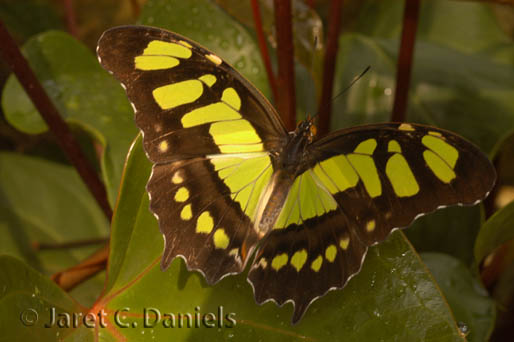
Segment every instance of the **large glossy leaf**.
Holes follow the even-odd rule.
[[[0,154],[0,235],[0,253],[13,255],[23,259],[32,266],[46,273],[52,273],[75,264],[94,250],[94,246],[85,248],[45,250],[36,253],[33,243],[48,243],[52,244],[106,237],[109,233],[107,220],[73,168],[36,158],[4,152]]]
[[[404,232],[419,253],[421,252],[436,251],[450,254],[457,257],[467,265],[471,265],[474,261],[473,248],[478,233],[480,229],[482,218],[480,206],[468,207],[461,207],[457,206],[438,210],[432,214],[424,216],[415,221],[413,225]]]
[[[73,298],[83,306],[88,307],[92,307],[103,290],[106,279],[106,272],[102,271],[97,274],[91,278],[84,281],[77,285],[67,293]]]
[[[420,41],[416,44],[416,50],[407,117],[407,121],[419,122],[434,125],[455,131],[475,143],[486,152],[490,151],[499,139],[509,133],[514,123],[514,104],[511,100],[514,96],[514,89],[511,85],[514,77],[514,70],[511,66],[495,63],[483,56],[467,54]],[[332,124],[334,128],[354,125],[358,123],[388,121],[392,107],[398,41],[372,38],[353,33],[341,35],[336,82],[336,91],[347,85],[353,76],[370,64],[372,70],[350,90],[344,99],[336,101]]]
[[[458,2],[442,0],[423,1],[421,4],[417,35],[417,41],[425,41],[454,50],[470,54],[480,54],[495,60],[511,64],[514,53],[509,35],[502,29],[501,24],[494,13],[493,7],[489,4],[482,4],[478,2]],[[367,36],[384,39],[398,39],[401,33],[404,4],[403,1],[384,2],[372,0],[365,0],[360,2],[357,18],[353,26],[354,30]],[[503,9],[508,12],[508,8]]]
[[[63,117],[69,122],[76,123],[85,129],[105,147],[102,160],[102,171],[111,203],[115,200],[125,157],[131,141],[137,132],[133,120],[133,112],[121,86],[101,68],[95,56],[83,45],[64,32],[50,31],[39,35],[29,40],[23,47],[23,51],[35,73]],[[16,128],[28,133],[40,133],[48,128],[15,78],[11,75],[2,94],[2,103],[6,118]]]
[[[422,253],[421,256],[423,261],[428,267],[448,301],[463,334],[467,335],[467,341],[474,342],[486,341],[491,333],[494,326],[495,312],[495,305],[493,300],[482,286],[478,280],[473,277],[468,267],[459,260],[451,256],[440,253]]]
[[[314,303],[298,325],[292,326],[290,322],[292,311],[291,304],[279,309],[273,302],[260,306],[255,303],[251,287],[245,280],[245,275],[227,277],[215,286],[208,286],[199,274],[187,271],[181,259],[175,260],[167,271],[161,272],[159,264],[164,244],[155,219],[148,209],[148,196],[144,188],[151,166],[143,153],[140,138],[135,143],[128,158],[112,228],[111,250],[106,287],[102,296],[95,305],[95,309],[104,309],[108,312],[109,328],[99,330],[99,340],[113,336],[124,337],[128,340],[201,340],[224,341],[228,339],[256,341],[338,340],[344,337],[344,341],[385,340],[418,340],[463,341],[447,305],[418,257],[400,232],[396,232],[384,243],[371,248],[361,273],[351,280],[343,291],[334,291]],[[170,329],[163,326],[172,322],[165,319],[164,313],[175,315],[177,326],[180,319],[177,315],[191,313],[193,320],[191,329]],[[216,326],[210,330],[202,321],[204,316],[210,317],[210,312],[221,320],[207,320]],[[143,327],[145,320],[145,307],[148,313],[147,328]],[[156,320],[155,311],[161,312],[160,322]],[[236,320],[235,324],[226,318],[227,314]],[[183,325],[187,326],[187,319],[182,318]],[[131,329],[123,328],[128,323]]]
[[[148,0],[139,19],[140,24],[155,26],[173,31],[183,35],[203,45],[217,54],[233,66],[269,98],[270,91],[265,71],[256,42],[246,29],[210,0]]]
[[[481,262],[488,254],[493,252],[497,247],[510,240],[514,239],[514,202],[512,202],[505,207],[501,209],[488,219],[481,229],[476,240],[474,251],[475,258],[477,262]]]
[[[423,2],[420,14],[415,50],[407,120],[428,123],[456,131],[477,144],[487,152],[512,128],[514,121],[514,104],[511,100],[514,93],[512,86],[514,49],[508,36],[499,25],[490,6],[474,2],[456,2],[441,0]],[[359,73],[367,65],[371,65],[371,71],[349,91],[345,101],[336,101],[333,122],[334,128],[366,122],[389,120],[392,104],[397,54],[402,24],[403,2],[397,1],[385,4],[379,1],[368,0],[361,3],[358,16],[354,24],[355,30],[353,34],[342,34],[341,39],[335,92],[347,85],[354,75]]]
[[[87,310],[77,303],[53,282],[17,259],[9,256],[0,256],[0,307],[0,327],[3,341],[31,341],[52,342],[58,340],[73,330],[70,323],[70,328],[59,328],[51,322],[51,311],[55,309],[55,315],[67,314],[71,317],[73,313],[82,314]],[[81,339],[81,341],[88,341],[88,339]]]

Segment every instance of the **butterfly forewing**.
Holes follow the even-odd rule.
[[[223,153],[258,152],[278,149],[288,135],[273,108],[259,91],[254,88],[240,75],[216,55],[184,37],[167,31],[146,27],[127,26],[114,28],[105,32],[99,41],[98,54],[101,64],[122,82],[136,113],[136,123],[144,134],[144,147],[150,159],[157,163],[172,161],[196,156]]]
[[[372,233],[370,237],[364,233],[362,238],[372,243],[383,240],[391,228],[408,226],[419,214],[431,212],[440,207],[459,204],[464,205],[471,205],[484,198],[495,183],[495,172],[492,165],[484,154],[475,146],[453,133],[432,127],[410,124],[381,124],[354,128],[328,136],[313,144],[310,163],[316,170],[321,168],[326,172],[332,173],[332,192],[339,205],[349,217],[353,217],[360,225],[369,226]],[[335,169],[332,162],[340,160],[343,155],[347,163],[344,168]],[[356,186],[341,185],[341,177],[351,178],[349,183],[353,184],[358,177]],[[323,184],[330,186],[329,182],[324,179]]]

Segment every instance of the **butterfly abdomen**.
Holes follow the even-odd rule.
[[[282,210],[292,185],[299,174],[305,170],[304,163],[306,147],[309,142],[309,129],[310,125],[304,125],[300,124],[296,131],[289,134],[289,139],[274,161],[274,166],[275,172],[266,190],[260,199],[261,204],[255,222],[255,226],[259,236],[263,237],[273,228]]]
[[[277,170],[274,174],[266,190],[262,195],[259,207],[255,221],[255,227],[259,236],[263,237],[272,229],[276,222],[286,200],[287,196],[295,178],[292,174],[284,170]]]

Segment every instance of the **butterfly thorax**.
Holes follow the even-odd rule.
[[[311,143],[314,136],[315,129],[312,121],[309,119],[299,123],[297,129],[294,131],[289,133],[289,138],[283,149],[277,158],[276,169],[282,170],[288,174],[294,179],[299,172],[303,171],[307,153],[307,147],[309,143]]]
[[[315,130],[311,120],[301,121],[295,131],[289,133],[289,138],[280,153],[278,153],[274,162],[274,174],[266,190],[261,198],[257,218],[255,221],[255,228],[261,237],[266,235],[273,227],[287,198],[290,189],[299,173],[304,171],[308,153],[307,148],[308,144],[312,142]]]

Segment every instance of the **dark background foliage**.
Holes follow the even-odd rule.
[[[514,337],[511,323],[514,318],[514,205],[510,203],[514,196],[514,6],[512,1],[324,0],[292,0],[292,41],[294,45],[294,74],[287,76],[283,29],[275,26],[274,1],[198,0],[3,0],[0,4],[0,19],[16,42],[60,116],[65,120],[94,174],[105,187],[104,206],[90,192],[60,147],[63,140],[49,131],[41,116],[46,110],[36,106],[13,74],[6,58],[0,60],[1,109],[0,138],[0,327],[5,340],[76,341],[146,340],[351,341],[511,341]],[[290,324],[292,305],[279,308],[271,302],[258,307],[244,275],[229,277],[211,288],[198,274],[188,272],[180,259],[173,262],[168,272],[159,271],[163,242],[155,219],[149,211],[145,186],[151,167],[142,150],[130,105],[119,83],[100,67],[95,56],[96,41],[104,30],[115,25],[139,23],[177,31],[209,48],[233,65],[281,109],[286,121],[322,111],[320,128],[336,129],[364,123],[388,121],[392,118],[434,125],[455,131],[478,145],[495,162],[499,183],[482,206],[448,208],[418,219],[408,231],[393,233],[384,243],[371,248],[362,271],[341,291],[334,291],[314,303],[298,326]],[[216,313],[221,305],[226,312],[234,312],[238,323],[233,327],[165,329],[161,322],[145,329],[142,325],[144,308],[155,308],[164,313]],[[107,327],[44,328],[50,309],[71,313],[106,313]],[[116,310],[130,308],[122,321],[140,325],[124,329],[114,321]],[[38,312],[40,320],[33,325],[21,324],[28,309]],[[371,69],[347,91],[332,99],[369,65]],[[259,6],[260,22],[255,20],[255,3]],[[265,45],[271,56],[261,55]],[[289,90],[277,96],[276,88]]]

